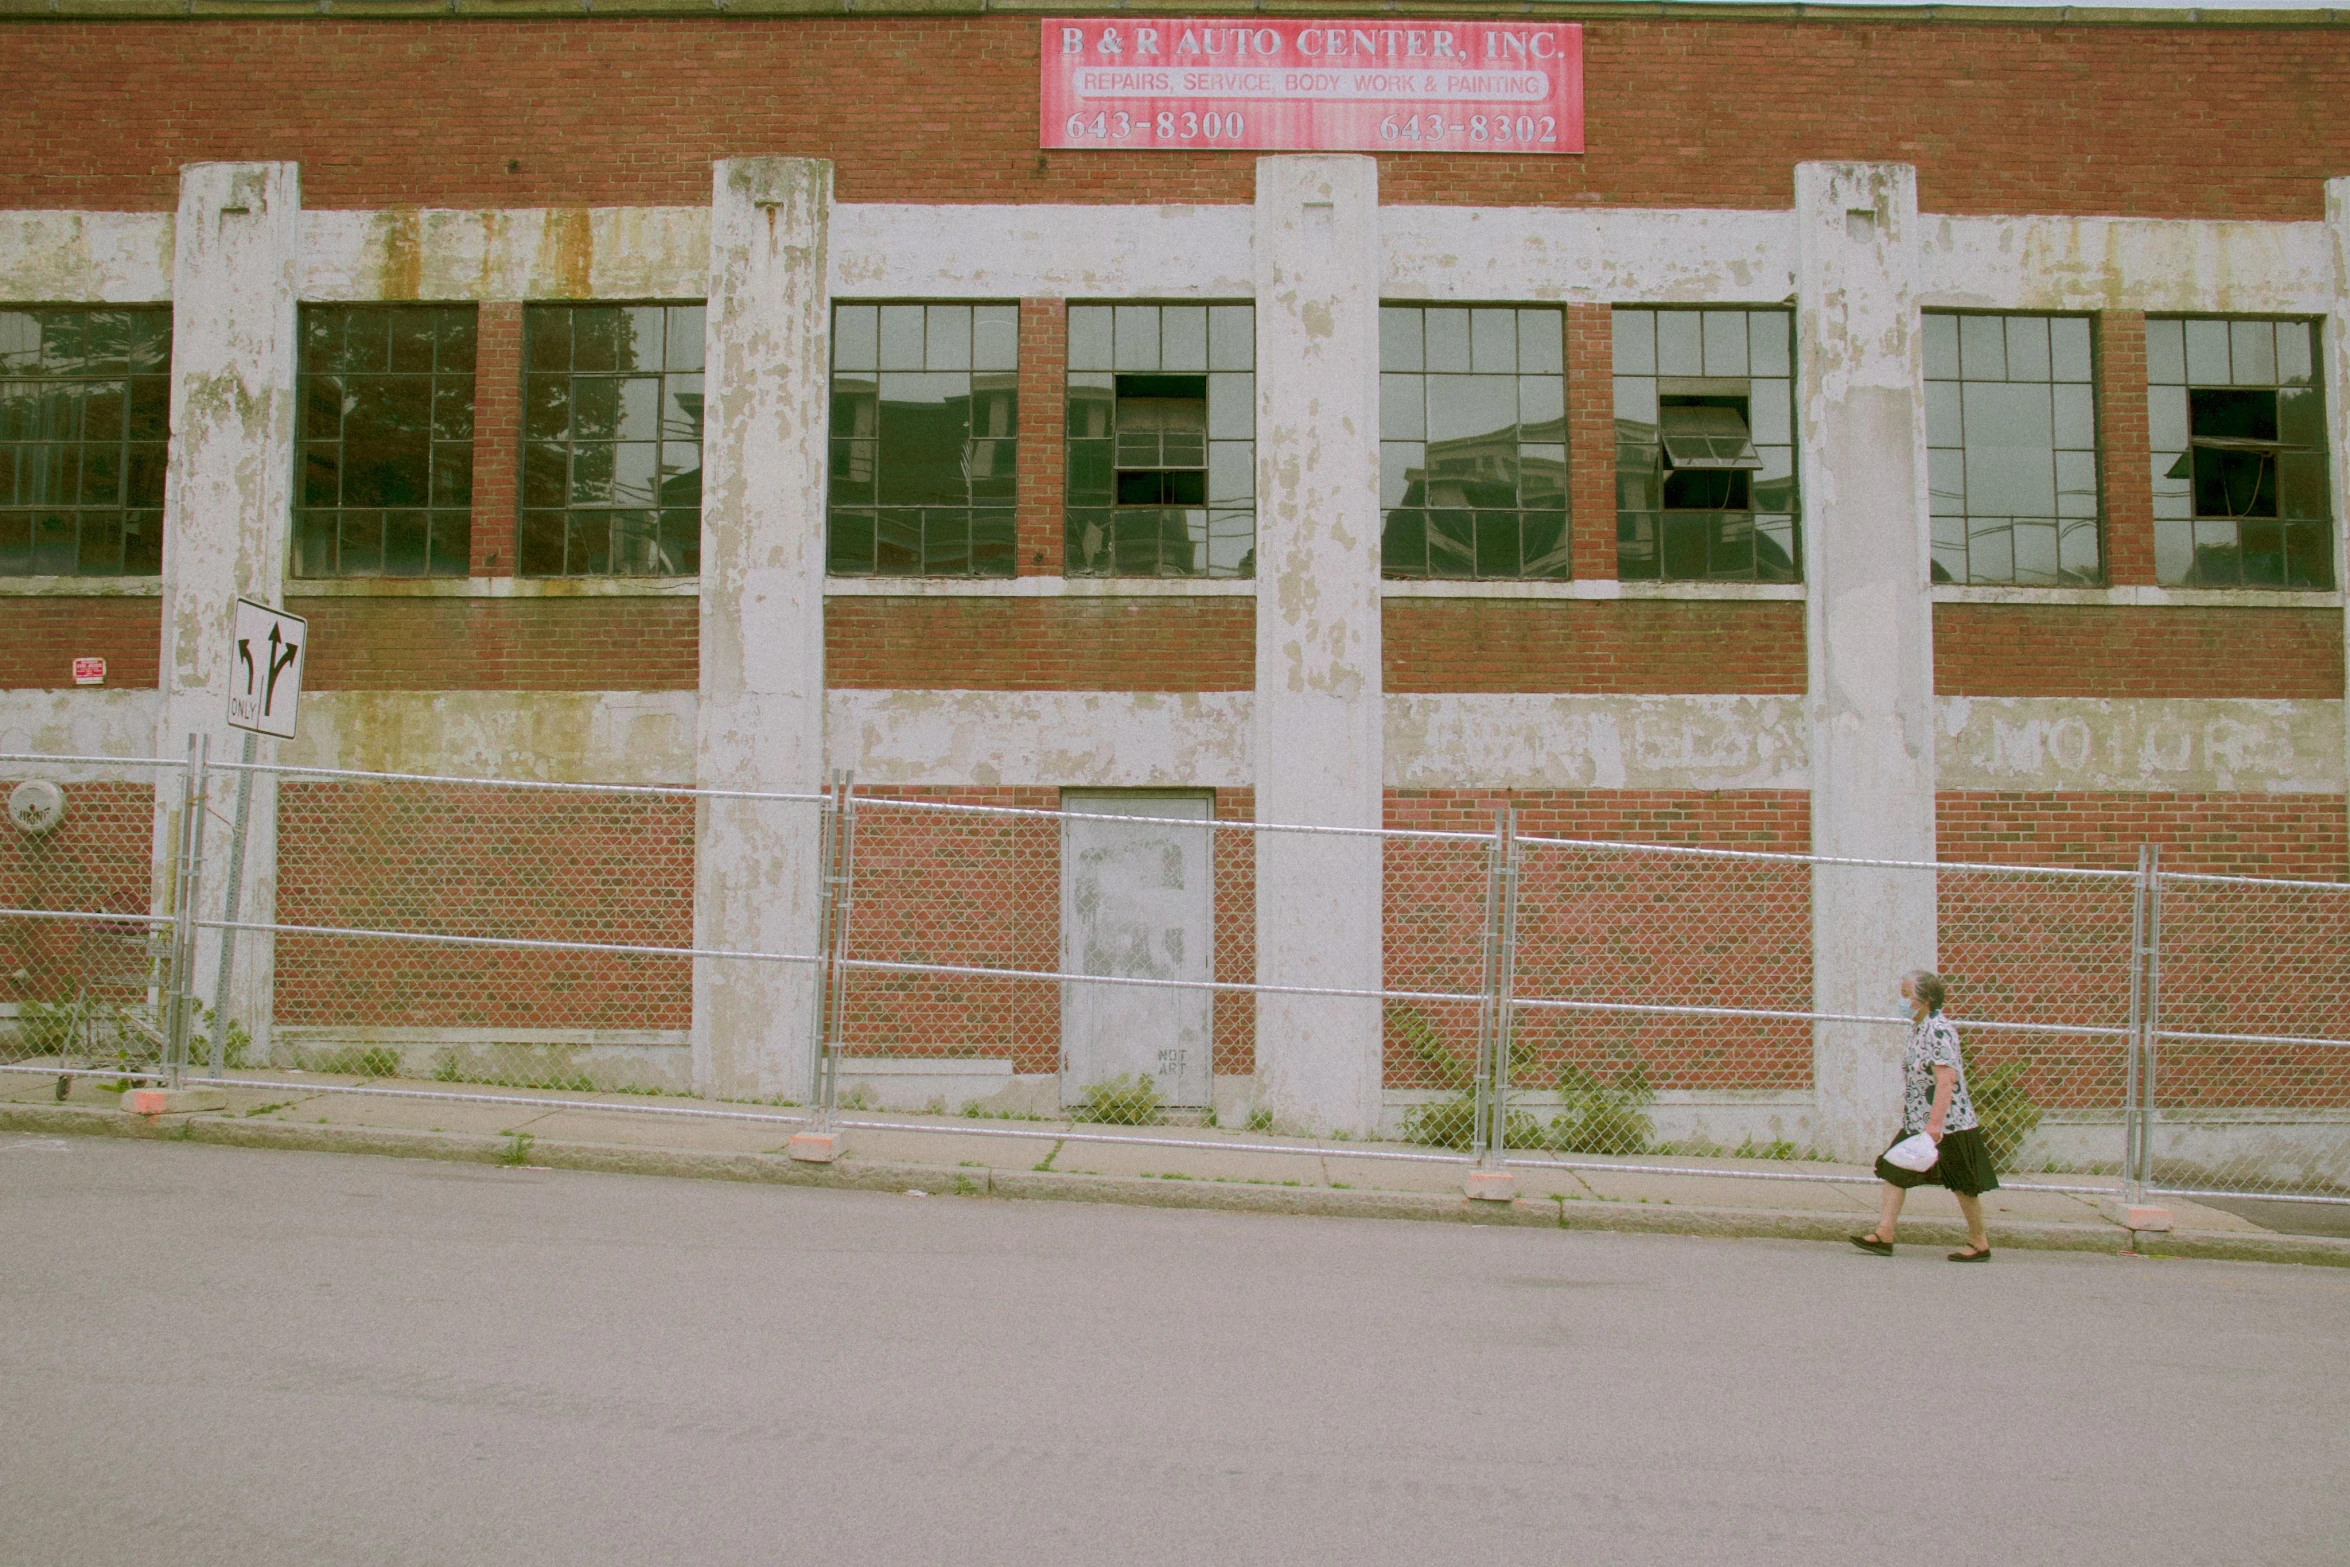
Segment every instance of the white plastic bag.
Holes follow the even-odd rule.
[[[1938,1146],[1933,1139],[1921,1132],[1903,1139],[1885,1152],[1884,1159],[1902,1169],[1921,1173],[1932,1168],[1938,1159]]]

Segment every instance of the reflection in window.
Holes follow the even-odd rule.
[[[522,502],[517,569],[524,576],[693,575],[699,570],[704,306],[658,304],[627,306],[533,306],[525,311]]]
[[[0,309],[0,576],[53,575],[107,576],[160,574],[172,319],[168,308],[122,309]]]
[[[464,576],[469,570],[476,309],[468,307],[303,307],[301,314],[299,497],[295,566],[298,577]]]
[[[837,305],[834,320],[828,572],[839,575],[1013,576],[1017,466],[1018,305]]]
[[[1066,569],[1070,575],[1247,577],[1254,571],[1254,317],[1251,305],[1072,305],[1068,311]]]
[[[1381,307],[1381,404],[1382,572],[1393,578],[1564,578],[1569,576],[1562,311],[1556,308]]]
[[[1618,492],[1618,576],[1623,579],[1794,582],[1801,577],[1791,389],[1790,314],[1783,310],[1615,310],[1613,316]]]
[[[2081,317],[1928,314],[1924,317],[1933,581],[1983,584],[2094,585],[2101,581],[2098,526],[2099,502],[2090,322]]]
[[[2328,491],[2325,414],[2315,364],[2316,324],[2306,320],[2151,319],[2146,323],[2157,580],[2164,585],[2329,588],[2333,583],[2331,506]]]

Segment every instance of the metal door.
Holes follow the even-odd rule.
[[[1064,808],[1073,812],[1159,820],[1064,822],[1062,866],[1062,972],[1139,978],[1207,980],[1211,975],[1212,917],[1210,795],[1124,792],[1064,794]],[[1149,1077],[1164,1103],[1190,1108],[1210,1104],[1212,995],[1205,990],[1097,985],[1065,980],[1062,998],[1062,1103],[1081,1104],[1088,1087],[1116,1079]]]

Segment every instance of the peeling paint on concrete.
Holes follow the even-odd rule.
[[[2329,310],[2335,287],[2324,224],[2137,219],[2105,217],[1938,217],[1924,218],[1919,253],[1919,302],[1926,307],[2064,311],[2118,310],[2317,315]]]
[[[2344,793],[2344,703],[2337,701],[1944,697],[1938,701],[1938,785],[1943,790],[2340,794]]]
[[[696,696],[691,692],[380,692],[324,691],[303,697],[301,734],[280,747],[280,759],[289,764],[371,771],[408,771],[553,782],[624,782],[689,784],[693,777]]]
[[[1254,782],[1250,758],[1254,697],[1246,692],[1187,694],[1083,692],[907,691],[845,690],[828,693],[826,749],[833,766],[853,768],[860,785],[933,785],[1238,788]]]
[[[1756,696],[1392,695],[1386,698],[1386,786],[1399,789],[1484,788],[1598,790],[1806,790],[1810,784],[1803,703],[1794,698]]]
[[[403,209],[307,213],[303,219],[302,298],[329,303],[390,299],[451,300],[702,298],[708,286],[709,210],[694,208]]]
[[[1252,210],[1241,206],[924,206],[869,204],[835,207],[829,285],[835,296],[954,298],[1075,297],[1185,299],[1245,299],[1255,295]]]
[[[163,707],[159,690],[0,690],[0,751],[148,758],[154,755],[156,727]],[[126,776],[118,771],[101,767],[42,773],[59,779]]]
[[[1641,210],[1573,211],[1541,207],[1501,209],[1390,207],[1381,210],[1383,297],[1435,301],[1545,300],[1631,304],[1784,300],[1794,289],[1795,241],[1793,214],[1786,212]]]
[[[73,301],[120,304],[163,303],[170,301],[175,235],[174,214],[85,211],[0,211],[0,301],[29,303]]]

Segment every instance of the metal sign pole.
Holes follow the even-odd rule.
[[[209,1075],[217,1079],[224,1074],[232,972],[237,933],[233,928],[240,916],[242,883],[259,735],[248,729],[245,734],[226,874],[224,916],[221,945],[211,1023]]]

